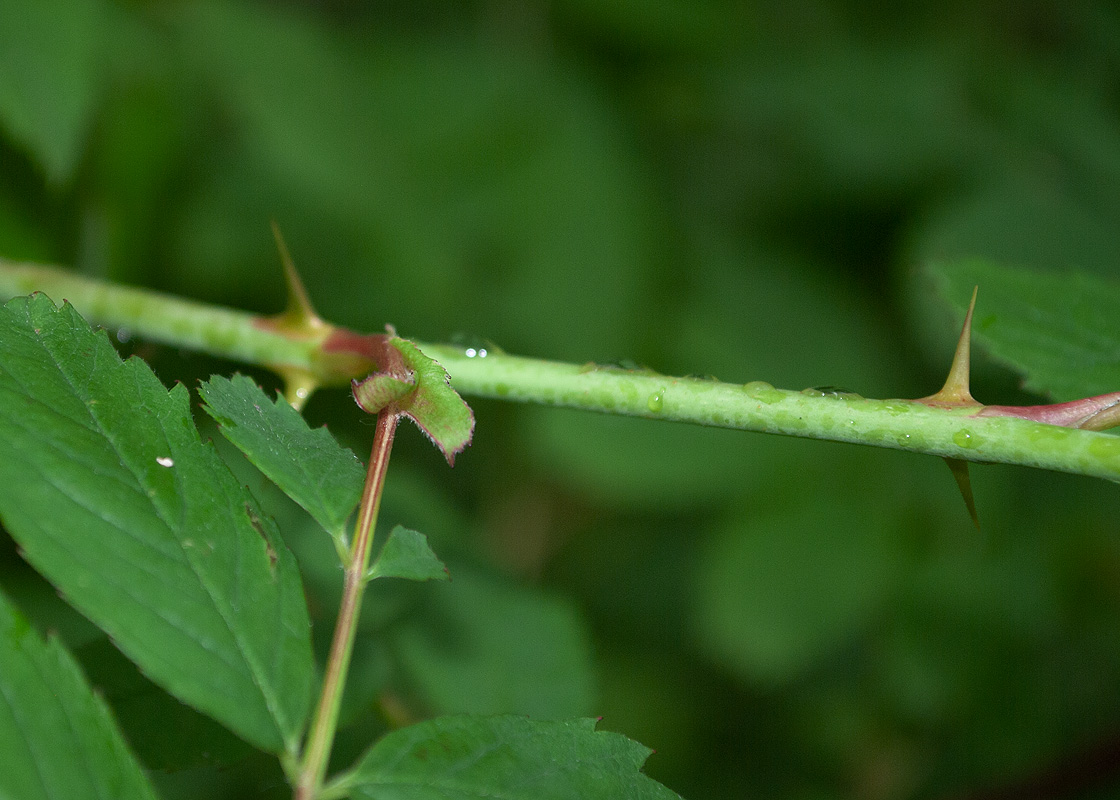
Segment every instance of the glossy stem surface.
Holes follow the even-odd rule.
[[[1041,423],[1012,417],[976,416],[978,408],[936,408],[910,400],[873,400],[851,396],[782,390],[758,381],[742,384],[665,376],[642,370],[625,370],[607,366],[569,364],[488,352],[486,356],[457,346],[417,342],[418,347],[445,367],[461,394],[743,430],[854,443],[916,452],[968,461],[1016,464],[1120,481],[1120,436]],[[66,272],[39,266],[0,261],[0,296],[7,297],[42,290],[58,303],[65,298],[92,321],[114,328],[125,327],[138,336],[265,366],[289,365],[326,377],[318,383],[337,383],[345,374],[346,364],[326,363],[318,340],[294,338],[264,324],[264,318],[135,289],[82,279]]]

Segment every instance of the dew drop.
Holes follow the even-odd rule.
[[[967,429],[963,429],[954,433],[952,438],[955,444],[963,448],[972,449],[979,447],[982,441],[980,437],[974,434]]]
[[[307,387],[301,386],[295,390],[296,396],[300,399],[307,399],[310,395],[310,391]]]
[[[914,410],[916,405],[913,401],[899,400],[888,400],[883,402],[883,409],[893,414],[907,413]]]
[[[173,459],[169,457],[157,457],[156,461],[158,465],[167,468],[173,467],[174,463]]]
[[[666,389],[663,387],[656,392],[650,395],[647,401],[647,406],[650,412],[655,413],[659,413],[663,408],[663,396]]]
[[[494,343],[483,337],[476,334],[463,332],[454,332],[450,338],[450,342],[461,349],[464,356],[468,358],[484,358],[489,355],[502,352]]]
[[[770,383],[763,381],[753,381],[744,385],[743,389],[746,393],[751,398],[767,404],[771,404],[782,400],[784,395],[781,391],[774,388]]]
[[[127,343],[132,337],[132,332],[129,328],[122,326],[116,330],[116,337],[119,343]]]
[[[863,399],[860,395],[847,389],[834,386],[817,386],[803,389],[800,393],[807,396],[820,397],[824,397],[834,399],[859,400]]]

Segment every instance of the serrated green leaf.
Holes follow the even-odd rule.
[[[205,401],[204,409],[219,423],[222,434],[271,480],[308,512],[329,533],[337,539],[342,539],[348,518],[360,499],[365,475],[365,468],[353,453],[340,445],[325,428],[311,429],[302,416],[281,397],[271,400],[255,382],[243,375],[235,375],[232,380],[217,375],[200,385],[200,393]]]
[[[103,333],[95,333],[68,304],[58,310],[45,295],[9,301],[0,315],[0,517],[28,560],[155,682],[260,748],[275,751],[294,748],[308,710],[313,673],[307,612],[296,563],[251,495],[235,479],[210,445],[201,442],[190,415],[188,391],[181,384],[168,392],[139,358],[122,362]]]
[[[0,797],[24,800],[103,800],[108,797],[123,800],[155,800],[156,795],[118,729],[104,701],[91,688],[72,657],[53,636],[44,641],[23,616],[0,593],[0,749],[5,767],[0,771]]]
[[[932,265],[930,269],[941,295],[963,313],[974,285],[979,287],[973,330],[973,339],[999,360],[1024,374],[1024,388],[1063,401],[1120,390],[1120,285],[1082,272],[1038,272],[1012,268],[978,259]]]
[[[517,716],[484,717],[454,716],[433,719],[390,733],[374,745],[361,760],[348,784],[353,797],[381,800],[485,800],[499,796],[505,800],[665,800],[679,796],[639,771],[652,750],[619,734],[595,730],[596,720],[539,721]]]
[[[440,580],[445,581],[450,579],[447,568],[431,549],[424,534],[397,525],[392,529],[386,542],[376,560],[368,571],[368,577],[372,579],[388,577],[394,577],[417,581]]]

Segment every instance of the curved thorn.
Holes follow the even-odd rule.
[[[271,227],[283,265],[288,292],[288,304],[284,316],[296,325],[303,324],[313,328],[323,324],[311,303],[307,292],[297,271],[276,221],[272,219]]]
[[[970,516],[977,530],[981,530],[970,481],[968,462],[959,459],[949,458],[943,458],[953,475]]]
[[[971,325],[978,287],[974,288],[948,376],[944,385],[936,394],[923,398],[923,402],[934,405],[949,406],[963,406],[980,405],[971,395],[969,384],[970,380],[970,345]]]

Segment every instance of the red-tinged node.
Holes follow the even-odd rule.
[[[344,328],[334,328],[322,344],[322,352],[333,355],[346,355],[366,360],[372,365],[375,371],[392,375],[405,380],[410,372],[400,353],[391,343],[393,337],[387,334],[360,334]]]
[[[1042,423],[1093,431],[1102,431],[1120,425],[1120,391],[1063,403],[1031,406],[985,406],[976,416],[1011,416]]]

